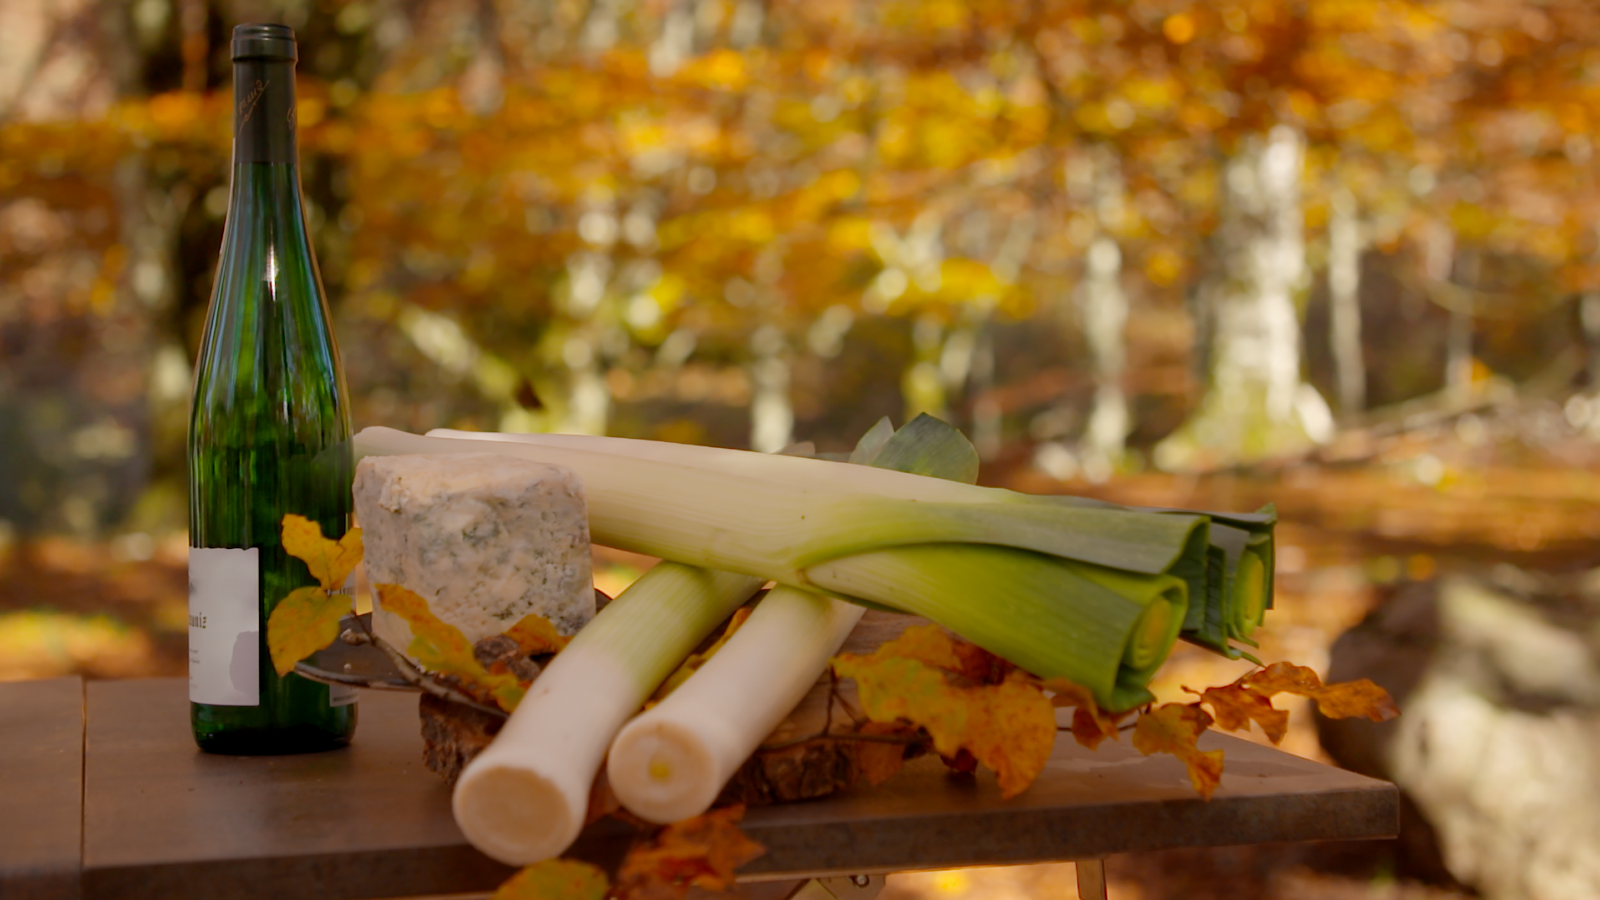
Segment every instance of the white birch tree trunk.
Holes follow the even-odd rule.
[[[1227,164],[1224,178],[1223,219],[1219,234],[1223,271],[1215,290],[1214,348],[1209,390],[1195,415],[1157,448],[1156,463],[1166,468],[1246,460],[1289,450],[1299,443],[1328,439],[1332,430],[1331,415],[1319,394],[1300,379],[1300,331],[1296,301],[1307,285],[1303,216],[1300,186],[1304,156],[1304,136],[1294,128],[1279,124],[1266,135],[1249,138]]]
[[[768,323],[757,328],[750,338],[751,361],[750,372],[752,387],[750,448],[759,452],[777,452],[793,442],[794,413],[790,394],[791,374],[791,354],[784,333],[778,326]]]
[[[1361,334],[1360,269],[1365,243],[1365,236],[1353,194],[1341,185],[1333,192],[1329,239],[1329,256],[1330,340],[1341,417],[1350,417],[1360,412],[1365,405],[1366,381]]]

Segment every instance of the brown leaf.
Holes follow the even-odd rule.
[[[1289,716],[1288,712],[1274,708],[1268,696],[1241,684],[1242,679],[1226,686],[1209,688],[1201,694],[1201,702],[1211,706],[1217,727],[1230,731],[1248,728],[1251,722],[1256,722],[1274,745],[1279,744],[1287,732]]]
[[[1190,704],[1169,703],[1142,714],[1136,722],[1132,741],[1134,748],[1147,756],[1161,751],[1176,756],[1185,764],[1193,787],[1205,799],[1209,799],[1220,783],[1223,769],[1223,750],[1201,751],[1197,745],[1198,738],[1214,720],[1198,703]]]
[[[1252,690],[1269,697],[1280,692],[1290,693],[1314,699],[1323,715],[1333,718],[1366,717],[1374,721],[1386,721],[1399,715],[1399,709],[1388,692],[1368,679],[1324,685],[1313,670],[1286,662],[1276,662],[1259,671],[1244,676],[1239,682]]]
[[[1107,738],[1118,740],[1120,735],[1119,723],[1128,713],[1113,715],[1100,708],[1087,688],[1063,678],[1043,680],[1042,687],[1054,695],[1051,700],[1052,706],[1060,708],[1074,707],[1071,732],[1078,743],[1089,750],[1094,750]]]
[[[734,884],[734,873],[737,867],[766,852],[761,845],[747,837],[737,826],[744,813],[743,805],[712,810],[699,816],[666,826],[651,839],[631,848],[617,871],[617,895],[624,900],[651,900],[685,897],[690,886],[715,891],[725,890]]]
[[[523,868],[501,885],[492,896],[492,900],[603,900],[609,889],[609,881],[601,869],[589,863],[564,859],[548,859]]]
[[[872,786],[881,784],[903,769],[908,745],[919,736],[917,728],[901,723],[888,723],[867,721],[857,732],[863,735],[896,738],[905,742],[871,741],[856,741],[856,763],[861,774]]]
[[[312,576],[316,578],[325,592],[332,594],[340,590],[354,568],[362,559],[364,550],[362,534],[360,528],[350,528],[340,540],[334,541],[323,536],[319,523],[298,515],[288,514],[282,519],[282,545],[286,553],[305,562]]]

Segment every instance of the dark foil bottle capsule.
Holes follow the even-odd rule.
[[[356,723],[355,691],[276,673],[267,650],[266,623],[272,608],[293,589],[315,583],[303,562],[283,552],[280,521],[291,512],[319,523],[325,536],[338,539],[350,527],[352,466],[347,392],[322,284],[305,225],[297,163],[295,108],[296,39],[288,26],[254,23],[235,28],[232,45],[235,85],[233,168],[225,234],[196,371],[188,436],[190,528],[190,718],[196,742],[205,751],[235,754],[278,754],[332,749],[348,744]]]

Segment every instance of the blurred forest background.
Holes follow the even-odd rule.
[[[1396,594],[1458,574],[1594,612],[1579,574],[1600,560],[1600,160],[1600,6],[1578,0],[375,0],[0,0],[0,678],[181,674],[184,665],[185,429],[190,381],[226,212],[231,118],[230,29],[240,21],[285,21],[299,34],[300,143],[306,205],[360,426],[583,431],[776,450],[797,439],[843,450],[878,417],[932,412],[962,427],[982,451],[985,482],[1141,503],[1250,508],[1275,500],[1282,512],[1279,599],[1263,652],[1329,670],[1333,640]],[[1178,657],[1164,690],[1235,676],[1208,657]],[[643,562],[606,554],[600,584],[615,589]],[[1290,749],[1326,756],[1305,715]]]

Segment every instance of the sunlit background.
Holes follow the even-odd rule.
[[[1072,491],[1128,503],[1281,510],[1278,599],[1261,655],[1389,685],[1407,714],[1386,728],[1318,729],[1300,706],[1286,749],[1399,780],[1413,800],[1399,847],[1274,849],[1112,859],[1113,897],[1458,897],[1458,880],[1493,898],[1600,897],[1600,812],[1600,734],[1600,581],[1584,574],[1600,560],[1600,162],[1600,6],[1569,0],[521,0],[0,0],[0,679],[177,675],[185,671],[185,425],[188,391],[227,205],[231,79],[226,37],[239,21],[286,21],[300,37],[300,151],[308,214],[360,425],[580,431],[775,450],[800,439],[840,451],[879,417],[931,412],[960,425],[982,452],[984,481],[1035,492]],[[906,875],[890,886],[902,898],[1071,897],[1071,866]],[[1238,676],[1244,666],[1180,650],[1156,685],[1164,700]],[[649,561],[603,552],[596,580],[614,593]]]

